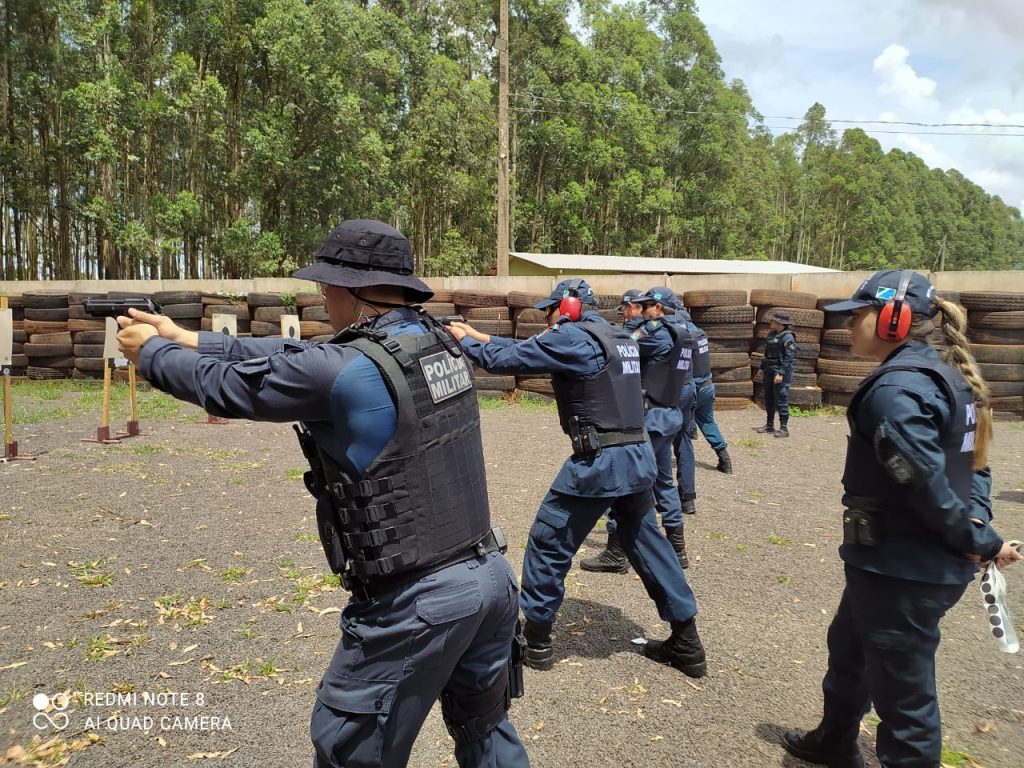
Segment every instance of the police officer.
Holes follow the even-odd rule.
[[[757,429],[758,433],[773,433],[776,438],[785,438],[789,436],[788,426],[789,416],[789,388],[792,380],[796,350],[795,336],[790,328],[791,321],[789,311],[778,309],[773,314],[760,368],[763,373],[763,388],[767,420],[765,426]],[[774,416],[777,409],[779,414],[780,428],[777,432],[774,427]]]
[[[712,376],[708,335],[703,330],[694,324],[690,315],[680,304],[674,313],[666,318],[668,322],[681,323],[687,327],[694,339],[693,366],[693,382],[696,390],[693,414],[693,421],[684,428],[685,434],[691,439],[696,438],[696,428],[698,428],[718,457],[717,470],[726,474],[733,474],[733,466],[728,450],[728,445],[715,420],[714,412],[715,388]],[[677,463],[681,454],[681,443],[675,450]],[[682,439],[677,436],[677,444]]]
[[[520,601],[526,619],[527,665],[548,670],[554,663],[551,631],[564,595],[564,580],[574,556],[602,514],[610,507],[624,551],[665,621],[671,622],[672,633],[666,641],[648,641],[643,652],[650,658],[673,666],[694,678],[706,674],[705,653],[695,626],[696,601],[672,548],[657,526],[652,489],[658,469],[645,433],[640,354],[637,342],[625,331],[606,322],[596,311],[593,291],[584,280],[562,280],[551,295],[534,306],[547,312],[548,330],[522,341],[487,336],[464,324],[452,324],[452,330],[470,357],[485,370],[508,374],[551,373],[561,427],[571,440],[573,451],[560,470],[538,511],[525,553]]]
[[[414,304],[431,298],[431,289],[412,275],[413,261],[405,236],[379,221],[353,220],[333,229],[313,263],[294,274],[319,284],[336,338],[323,344],[287,339],[235,339],[222,334],[185,332],[166,318],[134,312],[118,336],[122,349],[154,386],[224,417],[280,422],[301,421],[300,442],[311,464],[306,483],[316,497],[318,530],[329,564],[352,594],[341,619],[342,639],[317,690],[311,724],[316,766],[404,766],[432,703],[439,698],[460,766],[528,765],[527,755],[507,716],[510,699],[510,657],[518,614],[515,576],[502,555],[505,545],[500,529],[491,529],[477,404],[469,365],[456,341]]]
[[[939,768],[942,745],[940,717],[935,687],[935,654],[940,639],[939,620],[959,599],[978,569],[977,562],[993,560],[1001,567],[1022,557],[991,528],[991,477],[986,465],[992,425],[988,391],[966,344],[964,315],[956,306],[936,297],[927,279],[915,272],[890,270],[876,273],[863,283],[850,300],[825,307],[828,312],[851,312],[852,354],[882,362],[854,394],[847,413],[850,430],[844,476],[844,541],[839,551],[845,563],[846,586],[828,634],[829,664],[823,683],[824,715],[819,726],[810,732],[792,731],[784,735],[784,748],[801,759],[838,768],[861,768],[864,762],[856,743],[861,721],[872,703],[880,719],[877,731],[877,754],[882,767]],[[936,314],[941,314],[941,328],[948,346],[942,357],[925,342]]]
[[[673,444],[685,426],[682,409],[684,396],[687,413],[692,412],[693,388],[691,372],[692,340],[689,332],[684,326],[669,326],[665,320],[663,304],[671,306],[676,300],[670,289],[658,287],[645,292],[633,288],[623,295],[622,309],[625,329],[629,331],[639,347],[641,366],[641,382],[645,399],[644,426],[648,433],[657,464],[657,474],[654,486],[656,509],[660,513],[667,538],[672,545],[683,568],[688,568],[680,495],[676,491],[672,472]],[[625,573],[629,562],[618,538],[614,517],[608,520],[608,538],[606,548],[594,558],[582,560],[580,566],[584,571]],[[694,469],[691,444],[689,469],[691,489]]]

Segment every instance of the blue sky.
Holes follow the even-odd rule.
[[[727,77],[743,79],[757,108],[774,129],[785,130],[798,124],[780,116],[802,116],[815,101],[825,105],[829,119],[914,121],[928,123],[1008,123],[1024,125],[1024,0],[848,0],[844,2],[797,0],[703,0],[698,11],[716,45]],[[956,168],[992,194],[999,194],[1007,203],[1024,209],[1024,129],[926,128],[895,125],[862,125],[868,131],[895,131],[871,134],[887,149],[895,147],[914,152],[932,167]],[[937,136],[940,131],[964,132],[966,136]],[[1015,137],[996,137],[997,132],[1021,134]]]

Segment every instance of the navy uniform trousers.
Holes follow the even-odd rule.
[[[715,387],[713,380],[709,379],[705,382],[695,382],[697,387],[694,413],[695,423],[687,432],[691,438],[695,438],[696,427],[700,430],[712,449],[717,453],[727,449],[728,445],[717,424],[714,415]]]
[[[496,552],[445,568],[371,600],[350,602],[341,616],[342,639],[317,690],[317,701],[311,717],[311,734],[315,749],[314,768],[396,768],[407,765],[413,743],[434,703],[443,693],[467,704],[508,674],[507,661],[518,611],[516,578],[506,560]],[[527,767],[530,761],[507,716],[481,740],[456,744],[455,757],[462,768]]]
[[[881,721],[878,727],[876,749],[882,768],[938,768],[942,747],[940,716],[935,681],[935,655],[940,639],[939,621],[964,593],[967,584],[933,584],[886,576],[846,565],[846,584],[837,613],[828,630],[829,668],[823,681],[824,711],[821,727],[830,740],[842,743],[856,740],[862,718],[873,703]]]
[[[520,603],[527,621],[544,623],[553,622],[564,598],[564,579],[571,567],[573,557],[611,502],[611,517],[615,520],[620,541],[630,563],[640,577],[648,594],[656,604],[661,619],[667,622],[688,620],[697,614],[696,600],[686,580],[673,549],[658,527],[651,491],[638,492],[612,500],[605,497],[581,497],[549,490],[541,505],[531,530],[524,560]]]
[[[763,373],[763,389],[766,413],[769,421],[774,418],[774,414],[778,412],[780,419],[789,420],[789,393],[793,372],[792,368],[785,372],[779,369],[774,369],[766,366]],[[774,377],[781,372],[784,377],[782,383],[774,384]]]
[[[696,499],[695,470],[695,452],[690,436],[694,428],[696,400],[696,386],[691,380],[683,388],[682,398],[679,406],[683,419],[683,428],[673,437],[673,450],[676,460],[676,476],[678,495],[680,502]],[[682,525],[682,514],[680,518],[677,525]]]

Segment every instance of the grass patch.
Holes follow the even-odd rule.
[[[112,574],[103,570],[117,557],[103,557],[98,559],[81,562],[72,561],[68,563],[68,567],[79,583],[85,587],[102,587],[111,586],[113,582]]]
[[[768,498],[768,495],[762,491],[754,490],[755,491],[750,491],[748,495],[752,498],[757,499],[763,499]]]
[[[954,768],[966,767],[967,768],[981,768],[981,765],[973,756],[966,752],[951,749],[944,745],[942,751],[940,761],[943,766],[950,766]]]
[[[236,567],[230,567],[217,573],[222,580],[228,583],[235,583],[241,580],[249,573],[248,569]]]
[[[504,398],[495,398],[478,396],[477,399],[478,406],[480,410],[497,410],[504,409],[512,405],[511,401]]]
[[[736,551],[741,554],[746,552],[749,550],[748,549],[747,545],[741,544],[737,544],[736,547]]]
[[[790,416],[798,418],[803,418],[815,416],[827,416],[831,417],[840,416],[845,416],[846,412],[845,407],[825,404],[823,405],[806,408],[802,408],[798,406],[790,406]]]
[[[319,538],[317,535],[309,533],[300,533],[295,536],[295,541],[300,542],[319,542]]]
[[[304,476],[305,470],[301,469],[288,469],[286,473],[287,479],[293,481],[302,481]]]
[[[739,446],[747,448],[757,448],[764,447],[768,442],[763,438],[742,438],[734,441]]]
[[[159,617],[159,624],[170,622],[184,621],[187,626],[193,627],[211,623],[215,618],[206,612],[212,607],[209,598],[204,596],[185,598],[177,594],[160,596],[154,601]]]
[[[709,540],[716,541],[723,541],[728,539],[728,536],[721,532],[715,531],[711,531],[706,536]]]
[[[775,534],[771,534],[768,538],[769,543],[778,546],[788,546],[792,544],[792,540]]]
[[[787,575],[780,575],[776,576],[776,583],[786,586],[791,586],[795,584],[795,580],[791,577]]]
[[[29,693],[28,689],[23,690],[16,687],[17,686],[13,686],[7,691],[0,694],[0,710],[2,710],[11,704],[24,698]]]
[[[138,401],[139,420],[169,420],[179,416],[182,408],[182,403],[166,393],[151,390],[146,397],[140,397]]]
[[[85,655],[86,659],[94,661],[102,660],[118,654],[118,650],[114,647],[116,639],[109,635],[102,637],[96,637],[89,639],[88,648]]]
[[[260,658],[256,658],[252,660],[247,659],[239,664],[233,665],[222,671],[221,678],[224,683],[235,680],[248,684],[256,680],[266,680],[280,677],[281,670],[275,667],[273,661],[265,661]]]
[[[29,424],[36,424],[53,421],[66,421],[72,419],[73,415],[70,409],[62,407],[21,407],[14,405],[12,409],[12,419],[13,423],[24,425]]]

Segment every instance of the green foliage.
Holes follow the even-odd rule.
[[[201,0],[191,3],[12,3],[0,53],[11,88],[0,88],[0,114],[9,115],[0,151],[0,187],[11,226],[0,253],[0,278],[231,278],[286,275],[311,259],[326,232],[338,219],[376,217],[394,223],[409,236],[420,274],[483,273],[494,264],[497,171],[496,56],[482,41],[493,26],[493,8],[480,3],[367,3],[360,0]],[[810,105],[803,123],[790,133],[771,135],[741,81],[726,82],[717,52],[692,2],[589,0],[578,7],[567,0],[522,0],[511,8],[512,244],[515,250],[713,258],[783,259],[836,268],[1008,269],[1024,267],[1024,223],[1019,212],[952,170],[930,169],[914,154],[882,147],[861,129],[832,130],[824,104]]]

